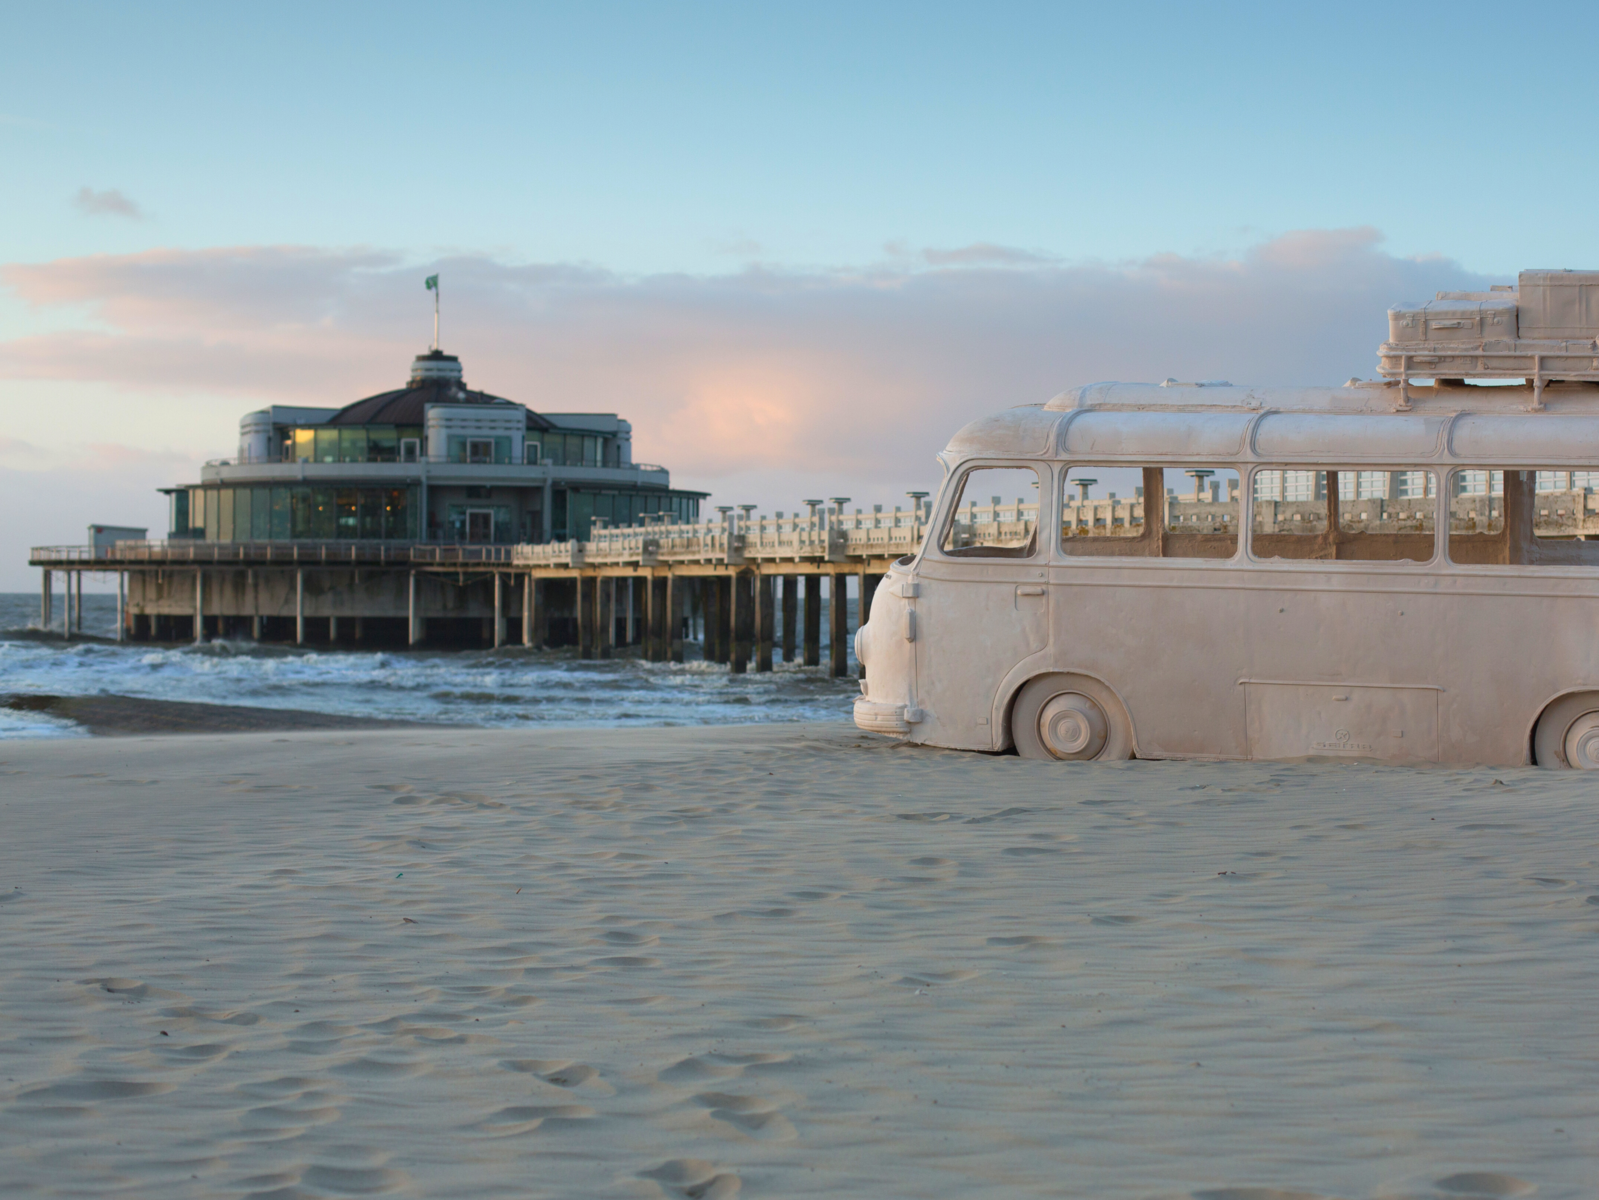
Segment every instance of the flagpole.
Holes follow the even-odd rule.
[[[435,282],[433,290],[435,291],[435,314],[433,348],[434,352],[439,350],[439,312],[440,290],[438,284]]]

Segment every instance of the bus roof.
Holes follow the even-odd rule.
[[[1582,383],[1548,384],[1542,390],[1543,410],[1530,411],[1535,395],[1529,386],[1487,386],[1444,383],[1408,387],[1408,407],[1401,406],[1399,384],[1353,382],[1343,387],[1270,388],[1169,382],[1162,384],[1101,382],[1065,391],[1044,404],[1017,407],[970,423],[952,438],[945,454],[953,460],[982,456],[1065,457],[1111,462],[1421,463],[1474,463],[1501,466],[1599,465],[1599,386]]]

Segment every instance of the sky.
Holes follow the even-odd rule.
[[[432,334],[426,274],[442,275],[444,348],[461,355],[468,384],[552,411],[617,411],[634,423],[635,457],[671,467],[674,483],[772,511],[820,494],[891,504],[939,479],[933,455],[966,420],[1096,379],[1224,378],[1261,384],[1332,382],[1373,373],[1390,303],[1513,280],[1525,267],[1599,267],[1592,137],[1599,101],[1586,61],[1599,33],[1599,7],[988,4],[38,5],[7,11],[8,66],[0,81],[0,427],[0,591],[36,588],[26,546],[81,541],[90,521],[166,527],[163,485],[196,480],[201,462],[234,453],[239,415],[272,402],[336,406],[397,385]]]

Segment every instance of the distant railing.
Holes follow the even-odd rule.
[[[104,564],[107,569],[133,564],[230,563],[336,564],[347,563],[394,565],[411,562],[414,549],[430,549],[405,541],[300,541],[224,542],[195,539],[120,541],[110,546],[43,546],[30,549],[30,564],[39,566]]]

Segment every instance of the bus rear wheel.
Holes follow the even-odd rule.
[[[1542,767],[1586,769],[1599,769],[1599,692],[1583,692],[1564,697],[1552,704],[1541,716],[1534,731],[1534,756],[1536,764]]]
[[[1018,754],[1024,758],[1061,761],[1124,760],[1132,756],[1131,724],[1118,698],[1100,681],[1078,674],[1056,673],[1032,680],[1021,689],[1012,708],[1011,732]]]

